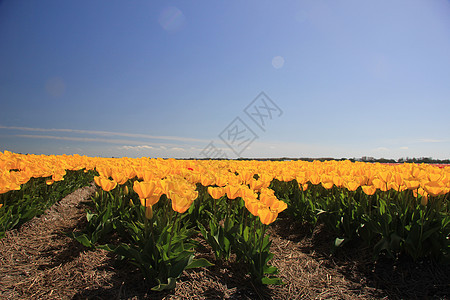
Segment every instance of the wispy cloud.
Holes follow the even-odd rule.
[[[44,128],[25,127],[11,126],[6,126],[0,125],[0,129],[17,130],[21,131],[38,132],[50,132],[71,133],[92,135],[105,136],[117,136],[133,138],[150,139],[166,140],[188,142],[199,142],[206,143],[210,140],[185,137],[171,136],[160,136],[143,134],[118,132],[106,131],[86,130],[72,129]]]
[[[420,143],[439,143],[446,142],[445,140],[439,139],[418,139],[417,142]]]
[[[400,145],[421,144],[444,143],[446,143],[450,142],[450,139],[446,138],[437,137],[431,138],[422,138],[424,137],[409,138],[399,137],[395,139],[386,139],[381,141],[379,141],[384,143],[384,144],[400,146]]]
[[[97,142],[115,144],[143,145],[141,141],[128,140],[124,139],[110,139],[98,138],[76,137],[61,136],[41,135],[36,135],[18,134],[20,135],[15,135],[13,136],[25,138],[42,139],[63,140],[67,141],[90,142]],[[166,147],[164,146],[168,144],[157,143],[153,143],[153,145],[156,145],[162,147]]]
[[[149,150],[154,149],[154,147],[147,145],[132,146],[128,145],[124,145],[124,146],[117,147],[120,149],[127,150],[136,150],[134,151]]]

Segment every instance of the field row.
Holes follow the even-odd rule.
[[[285,162],[188,160],[137,158],[100,158],[75,155],[67,156],[20,155],[5,151],[0,154],[0,221],[19,218],[36,207],[47,192],[54,191],[54,186],[84,185],[93,180],[101,189],[92,199],[87,215],[88,224],[83,231],[73,233],[73,238],[91,249],[101,248],[112,251],[140,268],[144,276],[155,290],[170,289],[175,286],[176,280],[185,269],[210,266],[212,262],[195,258],[196,236],[202,237],[213,250],[216,260],[229,260],[232,253],[247,266],[248,272],[258,284],[281,284],[276,268],[270,265],[270,237],[266,232],[267,226],[276,221],[280,213],[298,222],[314,225],[323,223],[336,235],[330,244],[337,249],[344,248],[351,242],[360,242],[372,247],[375,259],[380,255],[394,257],[405,254],[413,258],[432,257],[443,262],[449,262],[450,234],[449,196],[450,186],[450,167],[410,164],[388,165],[343,161],[308,162],[292,161]]]

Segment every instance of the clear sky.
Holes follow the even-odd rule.
[[[219,154],[228,157],[350,157],[373,156],[379,158],[421,157],[450,158],[450,2],[442,0],[367,1],[99,1],[0,0],[0,151],[42,154],[83,154],[91,156],[211,157]]]

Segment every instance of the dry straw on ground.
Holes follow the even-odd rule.
[[[96,189],[92,185],[78,190],[64,198],[45,213],[17,230],[10,231],[0,243],[0,299],[7,299],[448,299],[450,292],[450,268],[427,261],[415,263],[405,258],[395,262],[384,260],[373,262],[367,249],[354,244],[335,255],[330,252],[329,242],[330,237],[324,228],[318,226],[311,235],[308,228],[286,217],[279,219],[269,231],[273,239],[272,250],[275,256],[271,263],[278,267],[286,286],[271,286],[261,289],[255,288],[240,265],[232,261],[224,263],[216,262],[210,248],[203,241],[197,250],[199,255],[215,263],[211,268],[185,271],[179,280],[175,290],[163,293],[153,293],[146,287],[141,275],[135,267],[117,260],[112,254],[102,250],[90,251],[68,237],[64,233],[82,228],[85,223],[85,208],[82,204]]]

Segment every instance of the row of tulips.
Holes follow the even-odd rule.
[[[70,193],[79,188],[91,184],[94,176],[94,171],[84,172],[84,170],[67,170],[64,176],[64,182],[62,179],[53,183],[52,176],[44,177],[32,177],[25,182],[19,185],[14,181],[8,184],[9,187],[17,185],[7,192],[0,194],[0,239],[4,237],[6,231],[16,228],[35,217],[42,214],[45,210]]]
[[[427,165],[405,164],[392,166],[377,164],[328,161],[322,162],[201,161],[168,159],[130,158],[111,159],[80,156],[27,156],[6,152],[0,155],[1,176],[0,191],[18,189],[28,176],[47,177],[47,185],[62,179],[64,170],[96,170],[95,182],[102,190],[93,200],[91,209],[87,212],[88,226],[84,231],[73,233],[74,238],[90,248],[100,247],[114,252],[138,266],[156,290],[172,288],[183,269],[210,265],[207,261],[195,258],[196,235],[200,234],[209,244],[218,260],[228,260],[233,252],[238,260],[244,262],[254,280],[264,284],[281,283],[276,268],[270,266],[270,239],[265,230],[284,211],[299,222],[324,223],[335,232],[336,238],[333,242],[336,247],[341,247],[349,242],[361,240],[374,247],[374,253],[394,256],[405,252],[415,259],[431,255],[448,260],[450,243],[449,236],[450,219],[448,211],[448,196],[450,188],[450,168]],[[121,236],[121,243],[111,243],[110,236]]]
[[[5,193],[11,190],[19,190],[20,186],[32,178],[48,177],[47,184],[62,180],[67,170],[97,170],[101,177],[108,178],[119,184],[136,177],[143,181],[164,178],[169,175],[178,175],[193,183],[201,182],[204,186],[213,185],[220,186],[246,184],[253,190],[257,191],[262,187],[267,187],[274,178],[278,180],[287,182],[296,179],[303,189],[307,189],[309,183],[313,185],[321,184],[324,188],[329,189],[334,186],[354,190],[361,186],[366,194],[373,194],[378,190],[384,191],[391,190],[402,191],[407,189],[415,191],[415,195],[434,196],[447,194],[450,189],[450,167],[439,168],[431,165],[402,164],[393,166],[378,164],[342,162],[333,161],[317,162],[289,161],[285,162],[237,161],[220,161],[170,160],[144,158],[134,159],[126,158],[112,159],[72,155],[68,156],[22,155],[6,151],[0,154],[0,193]],[[257,173],[258,179],[254,178]]]
[[[94,169],[96,163],[92,159],[78,155],[68,156],[24,155],[5,151],[0,153],[0,238],[4,236],[5,232],[10,229],[15,228],[27,221],[40,214],[48,207],[52,205],[66,195],[77,188],[89,184],[92,180],[94,172],[87,172]],[[66,182],[61,182],[66,178]]]

